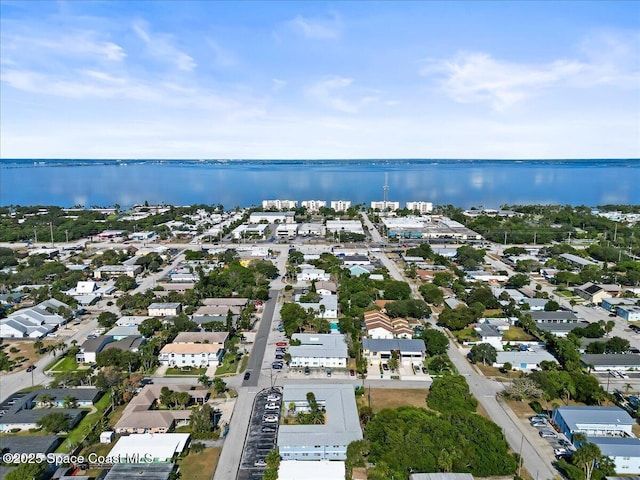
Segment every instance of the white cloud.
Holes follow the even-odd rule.
[[[583,73],[586,67],[583,63],[572,61],[557,61],[546,65],[536,66],[500,61],[485,53],[462,53],[450,60],[432,62],[421,70],[421,74],[426,76],[436,74],[442,75],[442,89],[454,100],[461,103],[488,102],[495,110],[502,110],[536,94],[542,90]]]
[[[310,86],[307,90],[307,94],[324,105],[339,111],[349,113],[356,113],[358,109],[358,105],[335,93],[343,91],[353,83],[353,79],[349,78],[335,76],[318,82]]]
[[[295,32],[302,35],[306,38],[320,40],[331,40],[339,38],[341,29],[341,22],[339,16],[334,13],[331,19],[306,18],[300,15],[298,15],[293,19],[288,22],[289,27]]]
[[[207,44],[210,48],[213,54],[212,62],[216,67],[223,68],[233,67],[239,63],[237,56],[230,50],[221,46],[218,42],[211,38],[207,38],[206,41]]]
[[[591,36],[580,45],[581,59],[559,59],[545,64],[535,64],[511,62],[494,58],[491,54],[480,52],[460,52],[450,59],[428,61],[419,73],[424,76],[439,77],[442,90],[454,100],[461,103],[489,103],[494,110],[503,111],[516,104],[558,87],[589,88],[603,85],[637,89],[640,84],[640,71],[637,60],[637,45],[640,40],[640,35],[636,34],[625,37],[613,34]]]
[[[277,91],[281,90],[287,86],[287,82],[283,80],[277,78],[273,78],[272,81],[272,89],[273,91]]]
[[[150,34],[145,22],[135,22],[132,28],[138,36],[146,45],[151,55],[161,60],[169,62],[173,64],[180,70],[189,72],[194,70],[197,64],[191,56],[179,49],[173,44],[174,40],[173,36],[165,34]]]

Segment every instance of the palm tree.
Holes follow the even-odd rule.
[[[55,397],[49,394],[44,394],[39,397],[38,400],[48,408],[52,408],[51,407],[55,401]]]
[[[633,388],[633,387],[630,383],[626,383],[624,387],[625,393],[628,394]]]
[[[38,353],[42,353],[42,350],[44,346],[44,344],[40,338],[33,343],[34,350]]]
[[[64,406],[66,408],[75,408],[77,404],[77,400],[74,396],[70,395],[66,395],[63,400]]]

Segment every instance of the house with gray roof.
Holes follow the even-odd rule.
[[[581,357],[581,361],[585,367],[590,368],[596,371],[623,370],[640,369],[640,355],[628,354],[583,354]]]
[[[32,392],[22,397],[3,414],[0,418],[0,432],[7,432],[16,429],[26,430],[36,428],[39,420],[46,415],[53,412],[62,413],[68,416],[73,428],[87,411],[75,408],[58,408],[54,409],[46,408],[33,408],[35,405],[35,398],[39,395],[41,391],[37,392]]]
[[[77,407],[88,408],[92,407],[95,403],[102,396],[102,392],[98,389],[93,387],[84,387],[82,388],[53,388],[38,390],[36,395],[33,399],[33,406],[38,407],[47,407],[41,400],[45,397],[52,398],[48,406],[59,407],[64,407],[67,398],[74,398],[74,402]]]
[[[545,323],[578,323],[578,318],[574,312],[565,310],[553,311],[538,311],[528,310],[521,313],[531,315],[532,319],[538,324]]]
[[[532,350],[522,351],[518,350],[506,351],[498,351],[496,361],[494,364],[495,367],[501,368],[507,363],[511,364],[514,370],[529,371],[540,368],[540,363],[544,361],[554,363],[558,363],[554,356],[544,349],[540,349],[538,350]]]
[[[587,437],[587,441],[598,446],[602,455],[611,458],[615,465],[615,472],[618,474],[640,474],[640,439],[633,437]]]
[[[96,361],[97,354],[101,352],[107,344],[115,341],[113,337],[109,335],[103,335],[95,338],[89,338],[81,345],[80,350],[76,355],[76,361],[79,363],[95,363]]]
[[[348,359],[348,348],[344,336],[340,334],[293,334],[292,340],[299,340],[302,344],[289,346],[289,353],[291,357],[290,367],[329,367],[346,368]]]
[[[548,332],[558,337],[565,337],[572,331],[577,328],[585,328],[590,323],[586,322],[581,322],[579,323],[539,323],[535,326],[541,331],[544,332]]]
[[[392,356],[393,352],[397,352],[399,361],[403,364],[408,365],[422,365],[425,359],[426,347],[424,341],[420,339],[403,339],[399,338],[389,339],[374,339],[362,338],[363,356],[371,363],[382,363],[388,361]]]
[[[358,414],[353,386],[346,384],[312,384],[308,385],[288,385],[284,387],[283,404],[287,410],[291,404],[295,405],[294,411],[288,414],[308,411],[307,393],[312,391],[318,403],[325,412],[325,423],[321,425],[280,425],[278,433],[277,443],[282,460],[346,460],[347,446],[354,441],[361,440],[363,436]]]

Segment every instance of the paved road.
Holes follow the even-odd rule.
[[[244,380],[242,386],[257,386],[259,381],[260,373],[262,366],[266,347],[268,342],[274,311],[278,300],[279,290],[269,290],[269,299],[265,304],[258,332],[256,335],[248,363],[245,371],[251,373],[251,377],[247,380]]]
[[[0,375],[0,401],[3,401],[15,392],[33,385],[41,385],[47,383],[52,379],[42,371],[55,358],[50,354],[46,354],[38,361],[33,364],[37,367],[33,372],[29,373],[24,370],[15,373],[7,374]],[[55,340],[64,340],[69,346],[74,339],[80,344],[85,340],[88,334],[96,328],[97,324],[97,320],[90,320],[80,327],[78,331],[67,337],[63,336],[67,329],[62,329],[58,331],[59,337]]]

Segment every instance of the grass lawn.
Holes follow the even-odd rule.
[[[64,357],[52,366],[49,366],[46,368],[55,372],[66,372],[73,371],[78,369],[78,364],[74,358],[70,357]]]
[[[70,450],[70,445],[78,445],[83,440],[93,427],[103,416],[105,411],[110,404],[110,393],[105,393],[99,401],[94,406],[97,411],[87,415],[81,420],[74,430],[69,433],[66,438],[61,444],[56,451],[58,453],[63,453]]]
[[[507,381],[516,378],[520,378],[524,376],[523,372],[518,370],[514,370],[507,372],[503,372],[498,368],[493,366],[485,365],[481,363],[475,363],[476,367],[482,372],[485,377],[495,377]]]
[[[413,406],[422,408],[426,408],[426,398],[428,393],[428,389],[370,389],[366,386],[364,395],[357,397],[357,400],[360,405],[367,405],[369,400],[369,393],[371,398],[371,407],[376,413],[385,408],[395,408],[401,406]]]
[[[228,353],[224,356],[222,364],[218,367],[216,371],[216,375],[221,375],[230,373],[235,374],[238,368],[237,355],[232,353]]]
[[[207,369],[205,368],[199,368],[184,370],[180,368],[168,368],[164,376],[199,376],[206,373]]]
[[[474,341],[479,340],[477,333],[473,328],[468,328],[453,332],[452,332],[455,337],[459,343],[463,343],[465,341]]]
[[[531,341],[536,340],[536,338],[524,331],[521,327],[511,326],[508,330],[504,331],[503,337],[503,341],[509,341],[513,342],[522,341]]]
[[[192,480],[210,480],[212,477],[217,465],[221,449],[219,448],[205,448],[201,453],[190,453],[184,458],[179,461],[179,465],[181,476],[181,478]]]
[[[244,372],[246,369],[249,359],[249,355],[244,355],[241,362],[240,369],[240,373]]]
[[[530,407],[530,406],[528,401],[523,401],[519,402],[514,400],[505,399],[505,401],[514,413],[520,418],[529,418],[537,413]],[[542,407],[545,408],[544,402],[541,402]]]

